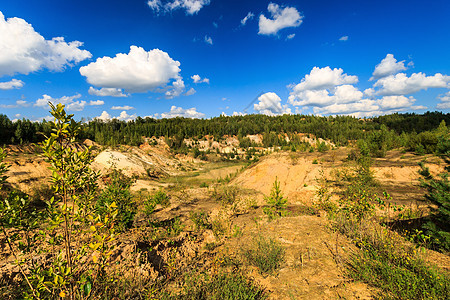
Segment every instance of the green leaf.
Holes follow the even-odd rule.
[[[86,282],[82,287],[83,291],[86,296],[89,296],[92,288],[92,285],[90,281]]]

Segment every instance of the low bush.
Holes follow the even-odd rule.
[[[202,211],[194,212],[190,212],[190,218],[193,222],[195,226],[196,230],[207,229],[212,229],[212,225],[209,223],[208,218],[208,214],[205,212],[201,210]]]
[[[281,265],[285,258],[285,249],[280,243],[273,239],[269,238],[265,238],[261,235],[253,240],[253,242],[249,248],[243,250],[243,255],[248,262],[250,264],[257,267],[261,273],[271,274],[275,272]]]
[[[440,271],[436,268],[428,265],[422,260],[418,254],[420,250],[406,245],[400,240],[389,233],[387,229],[382,229],[376,236],[362,235],[355,243],[362,249],[352,255],[348,263],[348,275],[353,278],[365,282],[382,290],[379,296],[385,299],[447,299],[450,294],[450,278],[447,273]]]
[[[116,224],[119,230],[122,231],[133,226],[134,218],[137,212],[137,207],[130,190],[130,188],[134,181],[132,178],[126,176],[120,170],[114,169],[107,175],[110,181],[100,194],[96,203],[96,207],[99,213],[103,214],[107,211],[109,206],[114,202],[117,206],[117,211]]]

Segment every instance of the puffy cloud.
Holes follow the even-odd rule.
[[[334,99],[329,93],[329,91],[325,89],[320,90],[307,90],[296,92],[295,94],[291,93],[287,102],[295,106],[306,106],[310,105],[315,106],[325,106],[333,103]]]
[[[289,40],[294,38],[295,36],[295,34],[289,34],[286,39]]]
[[[84,109],[87,104],[87,102],[85,101],[74,101],[74,102],[67,104],[66,109],[69,111],[80,111],[84,110]]]
[[[168,99],[172,99],[181,95],[182,92],[184,91],[185,87],[184,81],[180,78],[179,78],[174,82],[173,83],[172,88],[166,91],[165,96]]]
[[[437,108],[440,109],[450,109],[450,91],[445,94],[441,95],[438,96],[438,98],[441,102],[437,104]]]
[[[347,36],[341,36],[343,37],[339,38],[339,41],[348,41],[349,37]]]
[[[351,103],[336,103],[328,106],[322,107],[314,107],[313,111],[317,114],[348,114],[356,112],[371,112],[379,110],[379,107],[376,102],[377,101],[365,99],[357,102]]]
[[[196,92],[197,91],[193,88],[190,89],[183,95],[188,96],[195,94]]]
[[[23,81],[15,79],[10,80],[12,81],[4,82],[0,82],[0,90],[4,90],[19,89],[23,87],[24,83]]]
[[[22,100],[17,100],[15,104],[0,104],[0,108],[14,108],[27,107],[31,105],[26,101]]]
[[[450,76],[444,75],[437,73],[432,76],[426,76],[426,74],[419,72],[421,73],[413,73],[409,78],[405,73],[401,73],[394,75],[387,76],[380,79],[374,84],[374,88],[375,87],[381,88],[376,92],[381,95],[402,95],[409,94],[417,92],[421,90],[426,90],[429,88],[450,88]]]
[[[244,26],[246,25],[247,21],[252,19],[254,16],[255,15],[251,12],[249,12],[241,21],[241,25]]]
[[[166,1],[156,0],[149,0],[147,3],[150,8],[158,13],[161,11],[168,12],[179,9],[183,9],[186,10],[186,14],[191,15],[198,13],[203,7],[210,4],[210,0],[174,0]]]
[[[323,68],[315,67],[311,70],[310,74],[305,75],[301,82],[293,87],[293,92],[290,94],[293,95],[302,91],[311,90],[318,90],[322,89],[331,88],[338,85],[347,84],[353,84],[358,82],[358,77],[345,74],[341,68],[336,68],[332,69],[328,66]]]
[[[99,106],[104,104],[104,102],[100,100],[87,102],[85,101],[74,101],[77,99],[81,98],[81,94],[76,94],[72,96],[64,96],[60,98],[54,98],[46,94],[44,94],[40,99],[36,100],[34,106],[45,108],[47,108],[49,102],[55,105],[58,103],[65,104],[67,111],[80,111],[84,110],[85,106]]]
[[[116,118],[121,121],[125,121],[128,122],[133,120],[137,118],[137,115],[136,114],[130,115],[125,111],[122,111],[118,117]]]
[[[100,100],[95,100],[97,101],[90,101],[89,105],[94,106],[99,106],[104,105],[104,101]]]
[[[204,41],[208,44],[213,45],[213,41],[212,38],[206,35],[205,34]]]
[[[282,106],[281,103],[281,99],[277,94],[272,92],[268,92],[258,97],[259,102],[255,104],[254,105],[254,110],[262,114],[271,115],[290,114],[291,112],[290,108],[287,107],[287,105]]]
[[[43,98],[38,99],[34,105],[35,106],[46,108],[48,107],[48,103],[50,102],[54,104],[60,103],[66,105],[72,104],[73,103],[75,99],[79,99],[81,96],[81,94],[77,94],[72,96],[64,96],[60,98],[53,98],[50,96],[46,94],[45,94],[41,97]]]
[[[336,102],[343,103],[348,103],[358,101],[362,99],[363,95],[364,94],[352,85],[340,85],[342,86],[338,86],[335,88],[334,97]]]
[[[52,71],[62,71],[66,67],[92,57],[89,51],[79,49],[84,43],[77,41],[66,43],[63,37],[57,37],[47,40],[37,32],[34,29],[31,24],[20,18],[11,18],[5,19],[4,15],[0,11],[0,76],[7,75],[12,75],[17,73],[26,74],[46,68]]]
[[[105,121],[111,120],[111,116],[108,112],[104,111],[103,111],[101,115],[95,118],[96,119],[102,120]]]
[[[135,108],[131,106],[126,105],[124,106],[114,106],[110,108],[113,110],[123,110],[123,111],[135,109]]]
[[[397,62],[398,61],[394,58],[393,54],[387,54],[385,58],[376,66],[371,78],[371,80],[382,78],[391,75],[395,74],[399,72],[407,69],[404,64],[405,61],[401,61]]]
[[[292,7],[286,7],[282,8],[277,4],[271,2],[268,6],[268,11],[270,14],[271,18],[267,18],[262,14],[260,15],[259,20],[259,30],[258,34],[265,35],[272,35],[277,34],[281,30],[285,28],[294,27],[300,26],[303,21],[303,16],[298,12],[296,8]]]
[[[179,89],[184,87],[184,83],[180,75],[180,62],[173,60],[166,52],[156,49],[147,52],[143,48],[131,45],[129,54],[118,53],[114,58],[104,56],[86,66],[80,68],[81,75],[85,76],[88,82],[93,85],[105,88],[123,89],[130,92],[166,91],[166,95],[172,96],[182,94]],[[167,86],[172,80],[174,81],[172,86]],[[168,89],[174,89],[174,91],[168,91]]]
[[[112,117],[107,111],[103,111],[101,115],[95,118],[96,119],[104,121],[108,121],[114,119],[121,120],[119,121],[124,121],[128,122],[133,120],[136,119],[137,115],[136,114],[130,115],[125,111],[123,111],[120,113],[118,117]]]
[[[104,97],[104,96],[119,97],[127,97],[130,95],[123,94],[123,93],[122,89],[114,88],[104,88],[98,89],[98,90],[92,87],[90,87],[88,91],[89,94],[92,95]]]
[[[190,77],[193,79],[194,83],[208,83],[209,85],[210,80],[207,78],[203,78],[203,79],[197,74],[194,75]]]
[[[364,117],[411,110],[422,110],[427,108],[421,105],[414,105],[417,100],[413,97],[406,97],[407,94],[432,87],[450,87],[450,76],[443,75],[438,73],[433,76],[427,76],[422,73],[414,73],[409,77],[402,73],[394,75],[388,75],[377,80],[373,87],[365,89],[363,92],[353,85],[358,82],[357,76],[350,76],[344,73],[342,69],[331,69],[330,67],[320,68],[315,67],[297,84],[288,86],[291,90],[288,102],[290,104],[296,106],[295,111],[306,110],[311,108],[314,113],[319,115],[334,114],[343,114],[352,115],[358,117]],[[441,104],[438,104],[438,108],[442,109],[450,107],[445,101],[450,101],[450,92],[440,96]],[[382,97],[377,99],[376,95],[382,95]]]
[[[369,97],[373,97],[375,94],[375,90],[372,88],[368,88],[364,90],[364,94]]]
[[[194,118],[202,118],[206,115],[202,113],[197,111],[197,108],[193,107],[194,108],[184,109],[180,107],[172,106],[170,110],[170,112],[162,113],[160,114],[161,118],[173,118],[177,117]]]
[[[402,96],[385,96],[383,97],[377,101],[381,108],[386,109],[393,109],[408,108],[412,106],[416,100],[412,96],[408,97]]]
[[[361,100],[364,94],[352,85],[341,85],[331,89],[333,93],[332,96],[327,89],[317,90],[307,90],[298,92],[295,96],[289,96],[289,103],[296,106],[317,106],[321,107],[323,106],[327,106],[334,103],[338,104],[342,104],[354,102]]]

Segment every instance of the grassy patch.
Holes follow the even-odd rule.
[[[285,256],[285,249],[280,243],[273,239],[267,238],[262,237],[264,236],[259,236],[254,239],[252,245],[248,248],[243,251],[243,255],[250,264],[257,267],[260,271],[262,273],[270,274],[275,272],[281,265],[284,260]]]
[[[194,300],[201,299],[249,299],[247,300],[256,299],[265,299],[267,298],[266,294],[261,287],[257,286],[254,282],[247,278],[239,272],[220,272],[220,273],[210,277],[210,276],[202,274],[195,276],[190,276],[185,282],[183,292],[175,297],[169,297],[166,299],[190,299]]]
[[[391,237],[378,237],[375,243],[367,238],[364,238],[357,243],[362,249],[350,257],[348,273],[351,278],[365,282],[382,290],[384,299],[448,299],[450,292],[450,279],[448,274],[426,264],[417,254],[417,249],[399,245],[399,241]]]

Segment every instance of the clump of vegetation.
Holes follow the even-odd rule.
[[[209,223],[208,219],[208,215],[205,211],[201,210],[202,211],[194,212],[190,212],[190,218],[193,222],[195,226],[196,230],[207,229],[212,229],[212,225]]]
[[[108,175],[109,181],[105,189],[100,194],[96,203],[96,207],[99,213],[103,214],[107,211],[109,206],[114,202],[117,206],[117,215],[116,222],[119,230],[122,231],[133,226],[134,218],[137,212],[137,206],[131,193],[130,188],[134,181],[133,179],[125,175],[119,170],[114,168]]]
[[[419,249],[406,245],[396,236],[389,233],[387,229],[384,228],[371,234],[363,234],[356,238],[356,244],[361,250],[353,254],[348,263],[348,275],[353,278],[362,281],[379,288],[382,290],[381,297],[389,299],[447,299],[450,292],[450,277],[445,273],[437,269],[426,264],[419,256]]]
[[[320,210],[323,210],[329,213],[334,213],[337,209],[337,204],[332,201],[331,198],[331,194],[328,181],[324,173],[323,169],[319,170],[319,172],[320,176],[315,179],[316,180],[317,188],[316,192],[317,200],[319,200],[315,203],[315,207]]]
[[[266,197],[265,196],[266,203],[267,201],[268,206],[263,209],[264,213],[269,216],[269,219],[273,219],[277,217],[285,215],[288,212],[286,211],[287,203],[288,199],[284,197],[282,192],[280,188],[280,183],[276,177],[274,184],[273,182],[273,184],[270,196]]]
[[[147,198],[144,203],[144,211],[147,216],[151,215],[158,204],[164,207],[168,207],[170,204],[170,198],[166,193],[161,190],[158,190],[154,195],[147,197]]]
[[[284,261],[285,257],[285,249],[280,243],[273,239],[269,238],[265,238],[260,235],[254,239],[252,245],[248,248],[243,250],[243,255],[248,262],[252,265],[257,267],[261,273],[270,274],[274,273],[281,265]]]
[[[430,238],[431,243],[430,246],[434,249],[449,252],[450,250],[450,184],[449,180],[450,162],[450,132],[443,122],[440,127],[439,143],[438,148],[438,154],[443,158],[446,163],[445,172],[441,173],[438,177],[433,177],[430,173],[428,168],[422,163],[420,164],[421,168],[420,173],[423,177],[422,184],[427,190],[426,199],[437,206],[423,227],[424,231]]]
[[[236,186],[220,185],[219,186],[215,186],[213,190],[211,191],[210,195],[212,199],[223,204],[224,205],[231,205],[236,203],[238,199],[239,195],[239,190]]]
[[[152,300],[153,298],[173,300],[174,299],[184,299],[188,300],[201,299],[243,299],[254,300],[267,299],[267,295],[264,290],[250,279],[246,277],[239,271],[227,272],[229,271],[222,271],[214,275],[210,275],[204,272],[192,271],[184,277],[182,290],[178,293],[170,293],[166,291],[160,292],[155,292],[152,296]]]

